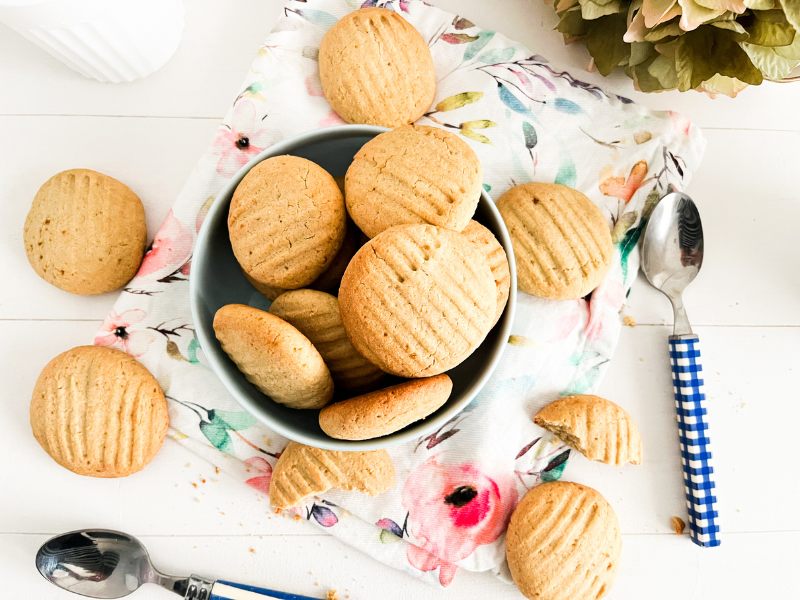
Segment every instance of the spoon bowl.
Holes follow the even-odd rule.
[[[163,575],[154,568],[144,546],[136,538],[118,531],[96,529],[69,532],[52,538],[43,544],[36,555],[36,566],[43,577],[58,586],[71,592],[95,598],[110,599],[123,597],[133,592],[144,583],[158,583],[180,593],[179,579]]]
[[[642,250],[642,269],[650,283],[665,294],[672,303],[675,314],[675,335],[690,334],[691,330],[682,301],[681,296],[686,287],[693,281],[702,266],[704,250],[703,231],[699,213],[695,204],[688,195],[678,192],[672,192],[661,200],[651,214],[645,232],[645,238]]]

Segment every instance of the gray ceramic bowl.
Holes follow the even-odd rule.
[[[236,174],[219,194],[208,212],[195,246],[190,283],[190,303],[198,339],[209,364],[238,403],[272,430],[290,439],[320,448],[340,450],[358,450],[375,449],[408,441],[431,433],[466,407],[486,382],[498,363],[508,337],[515,306],[515,294],[511,294],[503,316],[478,349],[464,362],[449,372],[454,384],[452,396],[436,413],[393,434],[372,440],[344,441],[331,438],[319,428],[317,410],[294,410],[274,402],[249,383],[224,352],[215,337],[212,325],[214,314],[221,306],[238,302],[266,310],[269,303],[244,278],[231,249],[227,226],[228,208],[234,189],[249,170],[260,161],[272,156],[290,154],[304,157],[318,164],[335,176],[343,176],[359,148],[385,129],[366,125],[348,125],[310,132],[274,145],[256,157]],[[504,247],[510,261],[512,274],[511,289],[516,290],[514,257],[508,233],[498,212],[490,198],[484,192],[474,217],[492,231]]]

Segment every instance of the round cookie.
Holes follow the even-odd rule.
[[[431,225],[404,225],[388,229],[371,240],[357,252],[344,274],[339,295],[342,319],[348,336],[357,350],[384,371],[403,377],[425,377],[445,372],[462,362],[482,341],[490,329],[496,312],[496,289],[494,278],[483,254],[460,233]]]
[[[44,367],[34,387],[30,407],[30,422],[34,436],[45,451],[62,466],[78,474],[99,477],[123,477],[138,471],[151,461],[163,444],[169,424],[168,410],[165,397],[157,381],[144,366],[128,354],[108,347],[80,346],[58,355]]]
[[[365,144],[355,156],[345,176],[345,194],[348,212],[358,227],[370,238],[390,227],[401,224],[428,223],[459,231],[464,229],[475,212],[481,194],[482,176],[480,161],[470,146],[456,135],[435,127],[408,125],[380,134]]]
[[[362,389],[380,379],[384,375],[381,371],[356,351],[344,331],[337,298],[327,293],[310,289],[302,289],[283,293],[269,306],[269,311],[292,325],[308,338],[319,352],[330,370],[336,385],[344,389]]]
[[[345,209],[342,195],[333,177],[315,163],[299,157],[285,155],[266,159],[251,169],[235,189],[229,209],[228,226],[232,249],[240,265],[251,278],[270,287],[294,289],[308,285],[328,267],[341,246],[345,232]]]
[[[216,312],[213,323],[215,334],[225,352],[249,381],[274,401],[292,408],[301,409],[320,408],[329,402],[333,394],[333,382],[329,371],[319,353],[305,336],[287,322],[269,313],[244,305],[232,304],[223,306]]]
[[[502,315],[509,297],[511,276],[507,256],[502,246],[490,230],[475,220],[471,220],[461,233],[480,249],[486,258],[494,277],[497,291],[497,304],[494,322],[495,324]]]
[[[602,397],[587,394],[567,396],[557,399],[540,410],[533,419],[536,424],[552,432],[566,443],[591,460],[617,465],[642,463],[642,440],[637,426],[628,412],[618,405]]]
[[[412,423],[425,418],[440,408],[448,399],[452,390],[452,381],[445,373],[428,378],[412,380],[329,405],[321,410],[319,416],[320,426],[325,433],[334,438],[348,440],[360,440],[377,438],[400,430]]]
[[[510,232],[516,260],[519,289],[536,296],[559,300],[583,298],[597,287],[610,267],[613,255],[613,246],[608,223],[599,209],[583,193],[563,185],[540,183],[528,183],[513,187],[501,196],[496,204]]]
[[[87,169],[73,169],[56,174],[45,182],[37,192],[24,224],[23,239],[28,260],[38,275],[48,282],[68,292],[84,295],[100,294],[119,289],[132,279],[141,264],[147,240],[144,208],[136,194],[125,185],[112,177]]]
[[[599,599],[607,593],[612,583],[621,550],[621,536],[617,517],[608,502],[594,489],[576,483],[559,481],[537,485],[529,490],[514,510],[506,535],[506,556],[513,580],[523,595],[535,600],[573,600],[579,598]]]
[[[367,8],[354,11],[341,18],[323,37],[319,49],[319,72],[323,93],[334,110],[347,122],[380,125],[394,127],[413,122],[420,118],[433,103],[436,87],[436,74],[428,45],[416,29],[397,13],[381,8]]]

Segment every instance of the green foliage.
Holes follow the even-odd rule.
[[[670,0],[560,0],[554,4],[560,19],[556,29],[563,34],[566,41],[583,40],[599,72],[606,76],[619,66],[632,78],[637,89],[650,92],[671,89],[686,91],[691,89],[734,96],[748,85],[758,85],[765,79],[780,80],[794,74],[800,65],[800,0]]]

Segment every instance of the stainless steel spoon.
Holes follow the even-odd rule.
[[[165,575],[154,568],[144,547],[136,538],[118,531],[96,529],[74,531],[54,537],[43,544],[36,555],[36,567],[45,579],[66,590],[88,597],[104,599],[120,598],[131,593],[144,583],[154,583],[180,595],[186,600],[248,600],[260,597],[284,600],[319,600],[313,598],[219,580],[214,581],[195,575],[184,577]]]
[[[682,294],[687,285],[694,280],[702,265],[704,248],[702,225],[696,205],[687,194],[673,192],[662,198],[651,215],[645,231],[642,255],[642,268],[649,282],[668,297],[674,309],[674,332],[669,338],[669,350],[677,417],[691,541],[700,546],[709,547],[720,544],[711,448],[706,419],[706,402],[698,336],[693,333],[682,301]]]

